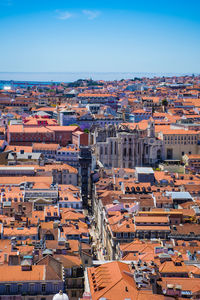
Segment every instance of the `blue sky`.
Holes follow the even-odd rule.
[[[93,72],[141,72],[200,73],[200,20],[199,16],[200,6],[200,0],[173,0],[164,1],[158,0],[123,1],[111,0],[76,1],[26,0],[0,0],[0,72],[78,72],[82,71]]]

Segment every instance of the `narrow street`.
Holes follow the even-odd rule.
[[[99,240],[98,234],[96,229],[94,225],[92,225],[90,230],[90,234],[93,239],[93,245],[95,246],[97,253],[97,259],[101,261],[104,261],[105,259],[103,253],[103,247],[100,241]]]
[[[95,226],[93,225],[91,225],[91,228],[89,229],[90,233],[91,238],[92,236],[93,242],[93,246],[96,250],[97,260],[104,261],[105,261],[105,258],[103,254],[103,246],[99,239],[98,231],[97,231]],[[89,216],[90,222],[92,224],[92,218],[89,214],[87,209],[83,209],[85,210],[83,212],[85,216]]]

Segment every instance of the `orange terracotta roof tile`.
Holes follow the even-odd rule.
[[[141,231],[139,230],[144,231],[146,230],[147,231],[166,231],[170,232],[170,227],[168,226],[144,226],[136,225],[135,227],[136,231]]]
[[[184,263],[185,262],[181,262],[181,264],[179,265],[174,265],[176,264],[172,261],[166,261],[160,265],[159,270],[160,273],[188,273],[189,271],[187,267]]]
[[[136,299],[138,293],[133,277],[129,275],[130,271],[129,266],[121,262],[112,262],[100,266],[96,268],[92,267],[93,268],[88,268],[88,276],[90,288],[92,299],[96,300],[103,297],[109,299],[121,300],[127,298],[133,299],[132,298]],[[115,274],[115,276],[112,275]]]
[[[12,228],[4,227],[3,230],[3,235],[6,236],[24,236],[37,235],[38,231],[37,227],[32,227],[28,228],[24,227],[23,229],[23,227],[19,228]]]
[[[12,266],[3,264],[5,265],[1,266],[0,267],[0,282],[24,282],[29,281],[27,282],[44,280],[45,278],[45,276],[46,266],[42,265],[33,265],[31,271],[22,271],[21,266]]]
[[[41,143],[34,143],[33,146],[33,150],[54,150],[54,151],[59,149],[59,144],[55,144]]]
[[[24,150],[24,152],[32,153],[32,147],[30,146],[23,146],[13,145],[10,145],[6,146],[6,147],[4,151],[10,151],[21,152],[19,151]]]
[[[159,286],[160,284],[164,290],[165,289],[166,290],[169,285],[173,288],[174,288],[177,286],[181,286],[181,290],[184,291],[190,291],[193,293],[199,292],[200,290],[200,279],[198,278],[177,278],[163,277],[161,282],[159,282]]]
[[[157,215],[151,216],[145,216],[139,215],[141,216],[135,216],[134,221],[135,219],[135,223],[152,223],[150,224],[155,223],[167,223],[168,225],[169,221],[169,220],[167,216],[155,216]]]

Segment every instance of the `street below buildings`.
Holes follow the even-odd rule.
[[[96,227],[93,225],[92,225],[90,230],[90,234],[93,240],[93,245],[96,250],[96,255],[98,260],[103,261],[105,260],[105,258],[103,254],[103,247],[101,242],[100,241]]]

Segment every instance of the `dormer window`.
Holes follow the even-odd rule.
[[[175,266],[182,266],[182,263],[180,262],[175,262]]]

